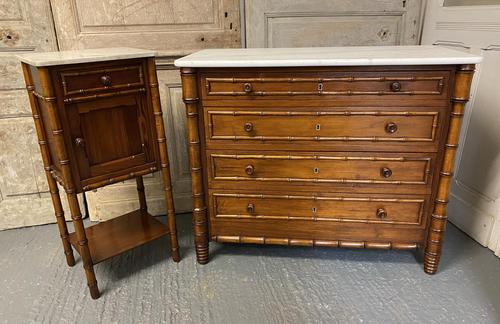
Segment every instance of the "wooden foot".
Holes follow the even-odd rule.
[[[170,192],[170,197],[167,198],[167,207],[169,209],[167,219],[169,227],[169,233],[170,243],[171,255],[174,262],[180,262],[180,254],[177,236],[176,220],[176,216],[173,210],[173,197],[171,197],[171,191],[166,191],[167,196],[169,196],[167,192]],[[170,199],[172,200],[168,203]]]
[[[100,293],[98,287],[97,282],[91,283],[93,284],[88,283],[88,287],[91,295],[91,298],[95,300],[96,298],[97,300],[100,296]]]
[[[431,275],[436,273],[439,264],[440,258],[440,256],[436,254],[435,255],[429,254],[426,253],[424,257],[424,272]]]
[[[197,262],[200,264],[207,264],[209,260],[209,248],[208,244],[203,246],[202,245],[198,246],[196,246],[196,250]]]
[[[68,266],[73,267],[76,263],[74,256],[72,251],[69,252],[69,253],[65,251],[66,259]]]

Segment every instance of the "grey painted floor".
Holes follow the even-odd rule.
[[[178,265],[172,262],[165,246],[168,242],[164,238],[96,266],[96,274],[103,296],[97,301],[90,300],[80,260],[73,269],[66,266],[55,225],[50,225],[0,232],[0,322],[13,323],[316,323],[500,323],[500,260],[450,224],[440,270],[434,277],[424,274],[418,255],[412,252],[264,246],[247,246],[212,244],[211,262],[204,266],[196,264],[189,215],[178,215],[183,260]]]

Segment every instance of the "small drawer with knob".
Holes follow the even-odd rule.
[[[361,97],[365,99],[376,98],[381,96],[391,98],[410,96],[416,99],[439,99],[446,98],[449,75],[449,71],[416,71],[395,71],[391,72],[385,71],[356,71],[346,72],[342,71],[326,73],[319,71],[313,75],[299,72],[282,74],[267,72],[262,72],[258,74],[244,73],[219,73],[215,74],[208,72],[203,74],[202,79],[203,99],[207,100],[214,99],[222,100],[227,99],[238,100],[271,98],[276,99],[287,99],[291,97],[304,97],[325,99],[353,97],[354,98]]]
[[[244,151],[207,151],[209,186],[213,188],[229,188],[231,183],[235,185],[239,184],[253,188],[262,187],[285,187],[330,186],[345,187],[376,186],[378,190],[393,192],[404,191],[406,186],[411,186],[415,192],[429,193],[431,182],[430,172],[434,166],[435,154],[429,154],[407,153],[403,154],[336,152],[299,152],[290,153],[279,151],[262,151],[258,152]]]
[[[412,225],[416,226],[423,225],[423,214],[427,201],[427,196],[415,196],[387,197],[378,195],[374,196],[360,195],[318,195],[314,192],[300,193],[288,192],[284,194],[263,194],[259,193],[221,192],[216,191],[211,194],[212,216],[215,221],[240,220],[251,221],[276,220],[291,221],[312,221],[327,224],[331,222]]]
[[[64,96],[68,97],[83,96],[104,92],[115,91],[121,91],[136,88],[141,88],[145,86],[144,77],[143,66],[139,63],[130,62],[129,64],[122,64],[118,66],[109,63],[100,67],[95,67],[91,69],[71,68],[63,69],[59,72],[59,76]]]

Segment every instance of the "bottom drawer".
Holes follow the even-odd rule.
[[[313,245],[363,247],[396,248],[414,247],[424,242],[429,206],[429,196],[396,196],[349,194],[343,195],[304,193],[282,195],[271,193],[262,194],[250,193],[236,193],[225,191],[211,191],[209,200],[210,232],[212,240],[223,242],[300,245]]]
[[[260,219],[279,220],[302,220],[332,222],[372,223],[387,224],[418,225],[422,224],[426,201],[425,197],[385,198],[381,197],[339,196],[292,195],[212,193],[213,217],[217,219],[243,219],[256,220]]]

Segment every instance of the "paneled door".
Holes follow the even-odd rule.
[[[488,247],[500,257],[500,112],[499,108],[500,96],[498,77],[500,70],[500,0],[437,0],[428,2],[423,33],[422,43],[451,47],[483,56],[483,61],[477,68],[472,87],[472,96],[465,112],[459,149],[457,157],[449,209],[449,219],[481,244]]]
[[[407,45],[418,44],[420,32],[422,0],[358,0],[354,1],[338,0],[300,0],[296,1],[282,0],[245,0],[246,47],[298,47],[376,45]]]
[[[157,59],[161,99],[167,133],[175,203],[177,212],[191,211],[191,193],[190,176],[188,170],[185,119],[185,109],[182,101],[179,71],[173,67],[173,59],[204,48],[223,47],[241,47],[239,0],[181,0],[147,1],[118,0],[112,1],[90,0],[51,0],[58,42],[61,50],[89,48],[124,46],[156,50],[162,55]],[[91,220],[105,220],[137,208],[135,182],[124,182],[86,193]],[[152,214],[164,214],[165,210],[161,179],[158,173],[145,177],[145,183],[149,209]]]
[[[25,52],[38,51],[50,51],[57,50],[57,46],[50,9],[49,0],[0,0],[0,230],[10,228],[55,222],[53,209],[39,150],[30,107],[23,79],[21,66],[15,55]]]

